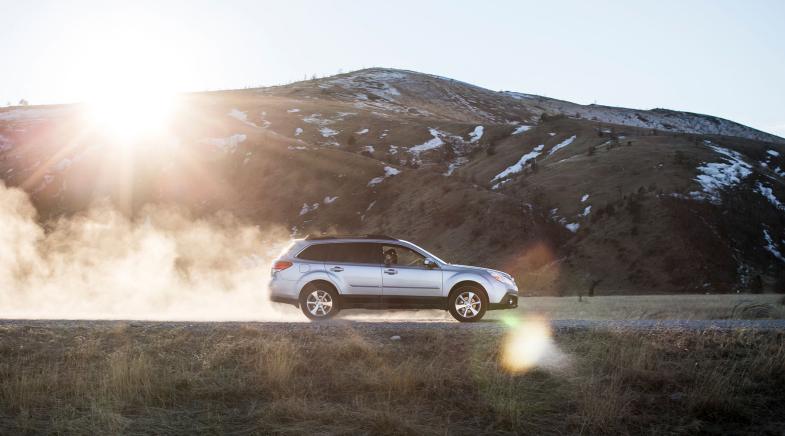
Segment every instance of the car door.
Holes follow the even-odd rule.
[[[355,242],[347,242],[343,243],[331,243],[324,266],[333,276],[342,289],[343,300],[350,306],[358,306],[375,305],[379,303],[382,294],[381,263],[381,246],[377,243]]]
[[[443,298],[442,293],[442,270],[438,268],[429,268],[424,265],[425,256],[410,248],[396,244],[381,244],[384,261],[382,278],[383,286],[383,302],[390,306],[431,306],[438,305]]]

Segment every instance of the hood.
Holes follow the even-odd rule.
[[[502,271],[482,267],[465,265],[449,264],[448,268],[458,271],[466,271],[479,272],[496,273],[500,274],[510,279],[513,279],[509,274]]]

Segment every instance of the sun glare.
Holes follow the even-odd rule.
[[[175,109],[175,96],[164,92],[152,93],[140,89],[136,92],[122,93],[113,93],[93,99],[87,102],[87,112],[90,124],[98,131],[106,136],[112,141],[122,144],[134,143],[164,135]]]

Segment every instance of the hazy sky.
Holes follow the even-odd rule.
[[[85,100],[120,88],[133,93],[138,88],[184,91],[236,88],[290,82],[312,74],[325,75],[371,66],[403,68],[447,76],[496,90],[514,90],[573,101],[639,108],[663,107],[722,116],[785,137],[785,1],[542,1],[283,1],[38,1],[0,0],[0,105],[25,98],[34,104]]]

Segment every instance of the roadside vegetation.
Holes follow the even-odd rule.
[[[785,333],[752,331],[688,331],[612,332],[569,330],[556,332],[552,339],[558,362],[542,362],[525,371],[512,372],[500,363],[509,328],[472,328],[462,325],[429,327],[336,322],[318,326],[303,324],[101,322],[79,321],[11,321],[0,323],[0,434],[66,433],[71,434],[464,434],[500,433],[517,434],[647,434],[662,433],[781,434],[785,429]]]

